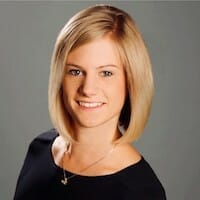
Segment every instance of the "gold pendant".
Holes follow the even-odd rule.
[[[66,177],[65,178],[61,180],[61,182],[63,185],[67,185],[68,181]]]

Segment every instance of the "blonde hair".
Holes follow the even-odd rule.
[[[119,52],[120,58],[123,64],[125,71],[127,83],[127,88],[128,94],[119,119],[119,123],[124,129],[123,136],[117,141],[131,142],[137,139],[141,134],[146,124],[150,111],[154,88],[151,64],[147,49],[140,33],[134,21],[126,12],[114,7],[106,5],[97,5],[83,10],[78,13],[71,18],[62,29],[59,34],[56,41],[52,57],[49,81],[49,89],[48,93],[49,97],[49,110],[51,119],[54,126],[57,130],[67,141],[74,140],[70,124],[70,115],[66,110],[63,102],[62,89],[62,83],[64,74],[64,70],[68,54],[74,50],[74,49],[95,39],[109,34],[110,38],[114,41]]]

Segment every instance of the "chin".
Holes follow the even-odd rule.
[[[105,123],[91,122],[81,122],[80,124],[79,122],[79,127],[88,128],[95,128],[100,126]]]
[[[105,126],[114,126],[112,125],[116,123],[116,127],[117,126],[117,122],[118,121],[117,119],[119,118],[107,118],[101,119],[103,118],[99,119],[94,119],[94,117],[91,119],[79,120],[77,124],[78,124],[78,126],[86,128],[96,128],[102,126],[102,127]]]

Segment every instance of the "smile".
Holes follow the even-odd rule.
[[[100,106],[104,104],[100,102],[85,102],[79,101],[78,104],[83,107],[88,108],[95,108]]]

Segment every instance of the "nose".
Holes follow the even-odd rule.
[[[95,96],[97,92],[97,79],[96,79],[94,74],[87,74],[84,76],[84,80],[83,78],[81,85],[79,89],[79,92],[83,95],[88,97],[93,96]]]

